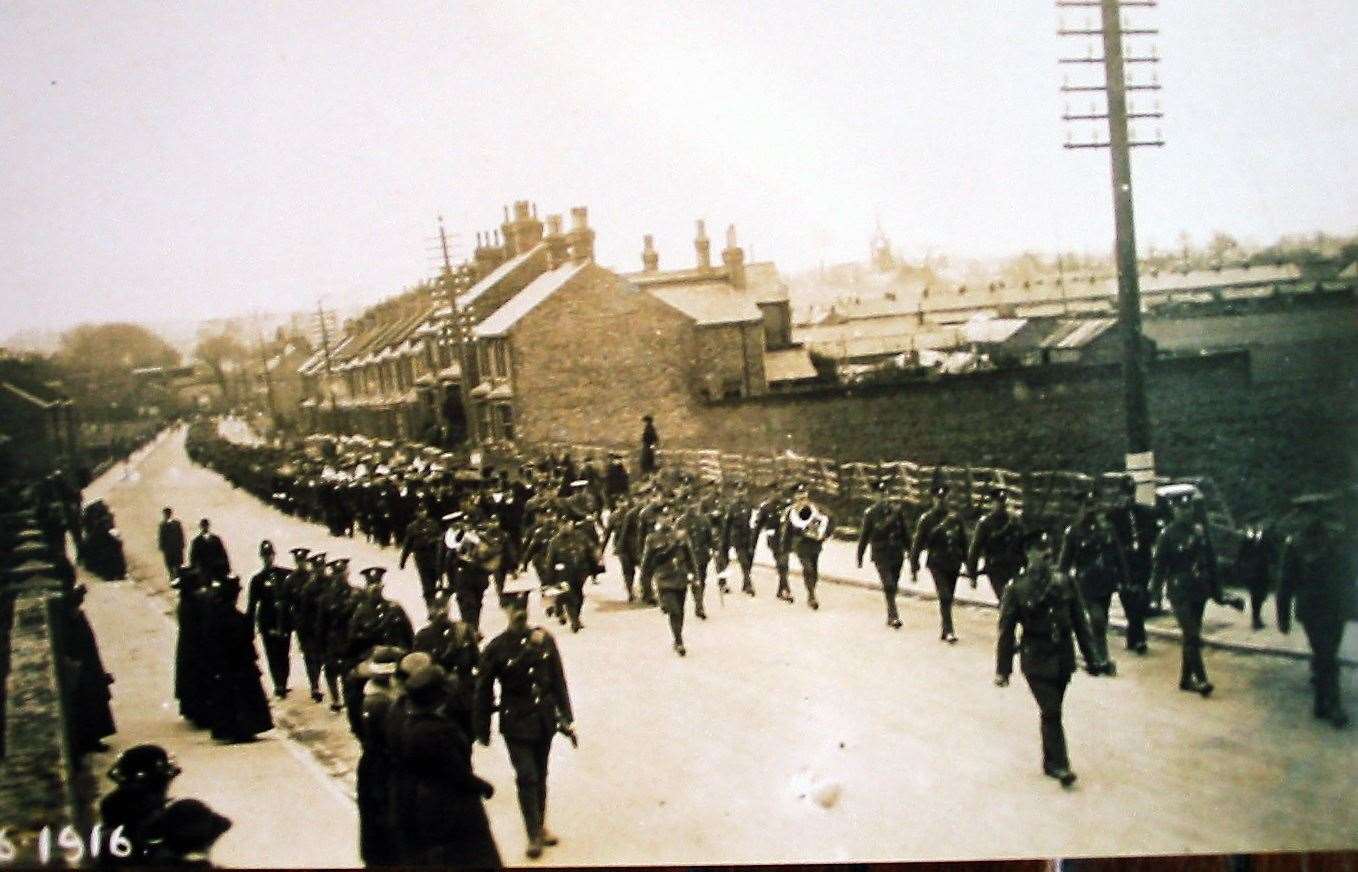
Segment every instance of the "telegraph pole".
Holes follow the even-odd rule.
[[[338,413],[337,402],[333,387],[333,373],[326,315],[319,298],[317,304],[317,314],[323,351],[326,376],[326,389],[328,393],[333,417],[338,428]]]
[[[1150,417],[1147,399],[1147,384],[1134,221],[1130,152],[1133,147],[1164,145],[1158,131],[1155,139],[1136,141],[1129,136],[1128,119],[1162,118],[1157,104],[1153,112],[1136,112],[1129,109],[1128,91],[1159,91],[1160,85],[1153,75],[1151,83],[1129,84],[1126,73],[1127,64],[1156,64],[1160,60],[1153,50],[1149,56],[1127,56],[1124,52],[1124,36],[1153,36],[1157,30],[1124,27],[1121,16],[1124,8],[1155,8],[1156,0],[1056,0],[1057,8],[1099,8],[1101,16],[1101,28],[1058,29],[1059,36],[1102,37],[1102,57],[1094,57],[1092,47],[1086,57],[1060,58],[1061,63],[1103,65],[1104,85],[1062,85],[1063,93],[1104,92],[1106,99],[1106,113],[1098,113],[1095,106],[1087,114],[1072,114],[1067,106],[1063,120],[1106,120],[1109,128],[1106,142],[1096,135],[1087,143],[1067,141],[1065,148],[1109,148],[1110,154],[1115,227],[1119,323],[1123,339],[1123,372],[1127,438],[1126,466],[1137,485],[1137,501],[1154,502],[1155,471]]]
[[[276,404],[266,347],[264,341],[262,332],[256,320],[256,336],[260,359],[260,363],[266,388],[266,397],[276,434],[281,430],[281,421]]]
[[[444,300],[450,313],[441,328],[443,338],[452,338],[460,372],[458,382],[466,429],[468,446],[477,446],[480,442],[477,425],[471,404],[471,386],[468,382],[471,371],[468,355],[470,347],[469,336],[470,316],[459,308],[458,296],[460,277],[454,271],[449,251],[448,238],[442,216],[438,215],[438,225],[443,267],[439,282]]]

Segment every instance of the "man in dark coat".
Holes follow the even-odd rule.
[[[886,602],[886,624],[895,630],[901,627],[896,601],[899,579],[903,568],[909,535],[903,508],[888,496],[889,482],[884,479],[876,483],[877,499],[865,512],[861,525],[856,554],[856,564],[861,569],[865,552],[870,549],[870,556],[879,576]]]
[[[1018,518],[1007,508],[1008,494],[1003,488],[997,487],[992,492],[992,508],[977,522],[967,554],[967,565],[973,589],[981,572],[985,573],[995,594],[997,603],[1002,599],[1003,591],[1019,571],[1024,559],[1020,543],[1022,531]]]
[[[639,466],[642,477],[646,477],[654,474],[657,468],[657,459],[656,454],[659,444],[659,438],[651,415],[643,416],[644,425],[641,440],[640,462]]]
[[[287,696],[290,668],[290,652],[293,629],[292,603],[289,594],[288,571],[274,565],[275,550],[270,540],[263,540],[260,545],[262,569],[252,577],[248,588],[246,613],[252,627],[262,641],[275,695],[279,700]]]
[[[200,532],[193,540],[190,547],[189,558],[189,565],[199,571],[207,581],[219,581],[228,577],[231,571],[229,558],[221,538],[211,531],[208,518],[202,518],[199,525]]]
[[[1236,556],[1233,574],[1237,583],[1249,590],[1252,629],[1257,631],[1265,628],[1262,616],[1263,608],[1274,586],[1275,565],[1280,555],[1276,532],[1273,525],[1265,523],[1263,517],[1256,517],[1242,540]]]
[[[404,684],[410,707],[399,736],[391,749],[396,768],[398,806],[395,810],[405,864],[498,869],[502,864],[482,802],[494,794],[493,786],[476,776],[471,767],[470,738],[441,710],[448,678],[441,668],[432,664],[412,674]]]
[[[610,451],[604,477],[604,492],[607,504],[612,508],[622,498],[627,495],[630,489],[630,477],[619,453]]]
[[[163,557],[165,565],[171,579],[175,578],[179,570],[183,566],[186,543],[183,527],[180,521],[173,517],[173,509],[166,506],[163,510],[163,517],[158,529],[158,547]]]
[[[1346,537],[1340,519],[1331,516],[1335,501],[1327,495],[1308,495],[1293,501],[1302,514],[1302,527],[1288,539],[1284,552],[1277,606],[1279,629],[1285,633],[1290,631],[1293,603],[1312,650],[1311,666],[1315,717],[1327,719],[1337,728],[1346,727],[1350,721],[1341,701],[1338,655],[1347,621],[1354,618],[1358,595],[1355,589],[1355,558],[1352,539]]]
[[[940,485],[934,488],[935,505],[920,518],[914,533],[909,556],[912,580],[917,577],[921,552],[927,552],[927,565],[936,590],[941,620],[940,639],[950,644],[958,642],[951,614],[957,580],[967,555],[967,541],[961,517],[943,504],[948,490]]]
[[[1156,539],[1152,557],[1152,598],[1158,600],[1166,588],[1182,637],[1180,689],[1208,697],[1214,688],[1207,678],[1202,652],[1202,621],[1207,602],[1211,600],[1243,610],[1243,599],[1226,595],[1221,585],[1214,548],[1193,493],[1177,497],[1172,519]]]
[[[102,740],[116,732],[110,705],[113,676],[106,671],[101,657],[97,640],[83,608],[86,590],[82,583],[73,588],[68,611],[65,641],[71,668],[72,735],[71,739],[72,749],[77,755],[92,751],[108,750]]]
[[[1069,764],[1062,722],[1062,702],[1076,664],[1072,639],[1078,644],[1090,675],[1104,674],[1104,665],[1093,653],[1088,622],[1078,589],[1065,574],[1058,571],[1051,558],[1050,540],[1044,531],[1031,531],[1024,537],[1025,567],[1016,580],[1005,590],[1000,609],[995,685],[1008,686],[1015,650],[1020,651],[1020,666],[1040,711],[1044,773],[1068,787],[1077,779]],[[1022,635],[1016,639],[1017,628],[1022,627]]]
[[[216,608],[211,618],[212,629],[209,637],[212,684],[211,726],[213,738],[232,743],[250,741],[258,734],[272,729],[274,725],[263,688],[249,619],[236,608],[241,586],[239,578],[230,577],[215,583]]]
[[[477,738],[483,745],[489,745],[492,710],[500,711],[499,723],[516,776],[518,798],[528,838],[527,854],[531,859],[540,856],[544,846],[556,845],[558,839],[545,827],[548,763],[552,740],[558,730],[574,741],[573,716],[561,658],[552,636],[543,628],[529,626],[527,618],[527,583],[506,587],[507,629],[485,646],[478,669],[475,723]],[[499,707],[495,706],[495,684],[501,689]]]
[[[1107,638],[1109,612],[1113,595],[1127,584],[1128,570],[1124,547],[1107,515],[1097,508],[1095,492],[1083,494],[1080,514],[1065,532],[1057,567],[1072,576],[1080,590],[1088,615],[1096,659],[1108,664],[1109,674],[1115,674],[1115,663],[1109,658]]]

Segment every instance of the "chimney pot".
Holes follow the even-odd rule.
[[[711,269],[710,250],[710,241],[706,234],[704,221],[700,219],[696,221],[696,234],[694,242],[697,258],[697,267],[701,270],[707,270]]]
[[[658,254],[654,248],[653,236],[647,233],[643,238],[643,249],[642,258],[644,271],[649,272],[654,272],[658,270]]]

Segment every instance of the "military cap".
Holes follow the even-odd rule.
[[[941,497],[946,496],[949,492],[948,485],[941,483],[934,485],[931,489],[931,494],[936,497]]]
[[[109,778],[119,784],[137,784],[162,781],[167,782],[182,771],[164,748],[153,744],[142,744],[130,748],[122,752],[108,772]]]
[[[308,548],[299,546],[290,549],[290,553],[297,559],[302,560],[306,559],[309,553],[310,553]]]
[[[350,562],[350,559],[346,557],[341,557],[328,561],[327,565],[332,568],[339,569],[343,569],[347,568]]]
[[[427,666],[432,665],[433,661],[428,652],[416,651],[405,655],[398,663],[397,671],[398,677],[407,677]]]
[[[569,486],[572,488],[583,488],[588,487],[589,483],[587,479],[578,479],[570,482]]]
[[[310,554],[308,560],[314,565],[324,565],[326,562],[327,553],[323,551],[319,551]]]
[[[890,485],[890,479],[886,478],[878,478],[873,485],[873,489],[879,492],[883,492],[887,491]]]
[[[376,566],[364,568],[360,573],[364,578],[367,584],[374,585],[382,582],[384,574],[388,571],[386,567]]]
[[[271,541],[267,539],[263,539],[260,544],[259,549],[260,556],[269,555],[275,555],[275,548]]]

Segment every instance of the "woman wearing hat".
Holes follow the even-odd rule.
[[[146,864],[147,830],[166,806],[169,785],[182,771],[166,751],[158,745],[142,744],[130,748],[121,753],[108,773],[108,777],[118,786],[100,802],[100,819],[104,836],[110,842],[99,852],[105,864],[134,866]],[[125,856],[118,856],[129,845],[130,853]]]
[[[239,578],[230,576],[215,585],[217,600],[216,607],[211,617],[211,648],[209,656],[212,665],[211,688],[211,729],[213,738],[231,743],[252,741],[257,734],[271,730],[274,726],[262,684],[253,631],[248,618],[236,608],[241,586]]]
[[[1040,710],[1044,773],[1069,787],[1077,778],[1070,768],[1062,722],[1062,700],[1076,665],[1073,641],[1078,644],[1090,675],[1105,674],[1105,665],[1094,652],[1088,621],[1079,590],[1066,574],[1058,571],[1052,558],[1050,536],[1041,529],[1027,532],[1022,540],[1026,564],[1017,579],[1005,590],[1000,608],[995,685],[1008,686],[1015,651],[1020,652],[1020,667]],[[1021,636],[1015,636],[1021,626]]]

